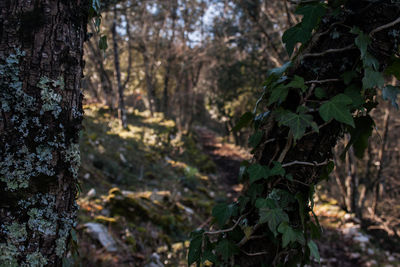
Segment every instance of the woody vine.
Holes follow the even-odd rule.
[[[244,114],[234,129],[252,126],[255,131],[248,141],[254,156],[252,162],[243,162],[239,177],[246,187],[236,202],[228,204],[217,204],[212,211],[214,225],[209,230],[199,229],[191,233],[191,240],[188,257],[188,264],[226,266],[303,266],[312,260],[319,262],[320,258],[315,240],[321,236],[321,229],[318,220],[313,211],[315,186],[327,177],[334,167],[332,160],[332,149],[343,134],[348,133],[351,137],[343,154],[352,146],[357,156],[362,156],[374,127],[374,122],[369,114],[377,105],[376,95],[381,95],[397,107],[396,99],[400,90],[398,86],[384,84],[391,75],[400,80],[399,44],[400,40],[400,2],[391,0],[370,1],[337,0],[333,1],[296,1],[296,14],[303,16],[301,22],[285,32],[282,39],[291,60],[279,68],[270,70],[265,81],[262,94],[253,111]]]

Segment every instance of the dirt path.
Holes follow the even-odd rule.
[[[214,132],[204,127],[196,127],[195,130],[199,139],[199,143],[202,145],[204,152],[209,155],[217,166],[217,178],[221,187],[220,190],[226,190],[228,198],[237,196],[241,189],[241,187],[238,183],[238,179],[240,164],[243,160],[248,160],[252,157],[248,152],[241,148],[232,144],[221,142],[221,138]]]

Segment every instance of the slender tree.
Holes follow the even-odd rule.
[[[88,0],[66,1],[60,0],[14,1],[0,0],[0,7],[0,196],[0,266],[61,266],[75,222],[77,207],[75,201],[77,190],[77,177],[80,160],[78,140],[82,117],[82,94],[80,86],[84,64],[82,57],[89,13],[93,13],[100,7]]]

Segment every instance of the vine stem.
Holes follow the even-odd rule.
[[[245,243],[251,239],[251,235],[262,225],[258,223],[254,226],[254,227],[251,234],[249,236],[245,235],[239,243],[235,244],[239,247],[243,246]]]
[[[342,52],[356,48],[354,44],[353,44],[346,46],[346,47],[334,49],[329,49],[322,52],[316,53],[310,53],[302,55],[302,57],[303,59],[309,57],[318,57],[323,56],[327,54],[333,53],[337,53]]]
[[[309,162],[299,161],[295,160],[295,161],[283,164],[282,163],[282,167],[286,167],[294,165],[298,165],[315,166],[322,166],[328,164],[329,161],[325,160],[325,161],[320,163],[314,162]]]
[[[391,27],[399,23],[400,23],[400,16],[399,18],[389,23],[378,27],[370,32],[369,36],[371,37],[376,33],[383,30]]]
[[[335,78],[331,78],[333,79],[317,80],[312,80],[304,82],[304,84],[311,84],[315,83],[319,84],[331,82],[339,82],[342,80]]]
[[[242,252],[248,256],[257,256],[269,254],[269,253],[265,251],[252,253],[249,253],[243,250],[241,250]]]
[[[244,217],[249,214],[247,213],[239,217],[235,224],[231,227],[229,228],[216,231],[209,231],[203,233],[209,235],[214,235],[228,232],[233,231]]]

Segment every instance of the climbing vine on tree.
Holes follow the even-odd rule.
[[[235,130],[252,125],[254,133],[248,141],[254,156],[253,160],[242,164],[240,178],[246,187],[236,202],[228,204],[220,203],[215,206],[212,213],[214,220],[213,230],[198,229],[192,233],[188,257],[188,265],[195,263],[199,266],[207,262],[219,266],[294,266],[307,264],[312,260],[321,261],[315,240],[321,236],[320,224],[313,211],[315,185],[327,178],[334,167],[332,160],[332,148],[344,133],[349,133],[351,137],[344,153],[352,146],[358,156],[362,157],[372,131],[374,123],[369,114],[377,105],[376,96],[381,95],[397,107],[397,95],[400,91],[399,86],[385,85],[386,78],[393,76],[400,78],[399,42],[400,38],[400,1],[383,0],[379,1],[365,0],[338,0],[334,1],[297,1],[296,14],[303,16],[301,22],[285,32],[282,39],[292,60],[279,68],[270,70],[263,87],[263,92],[253,112],[248,112],[242,116]]]

